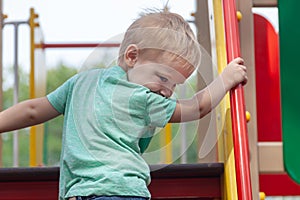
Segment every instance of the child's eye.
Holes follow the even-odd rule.
[[[162,82],[167,82],[169,80],[167,78],[160,76],[158,77],[160,78]]]

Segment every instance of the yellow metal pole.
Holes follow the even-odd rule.
[[[35,22],[35,18],[39,17],[38,16],[37,13],[36,15],[33,8],[31,8],[30,11],[29,26],[30,24],[30,83],[29,85],[30,89],[29,94],[30,92],[30,99],[36,98],[35,97],[35,79],[34,54],[35,47],[34,44],[35,43],[34,38],[34,32],[35,28],[37,25]],[[37,162],[36,159],[37,158],[36,149],[37,142],[36,141],[36,128],[37,127],[33,126],[30,129],[30,140],[29,165],[32,166],[37,166]]]
[[[165,128],[165,142],[166,152],[165,163],[169,164],[172,163],[172,142],[171,144],[172,140],[172,128],[170,123],[168,123]]]
[[[3,82],[2,71],[3,71],[2,66],[3,62],[2,61],[2,55],[3,45],[2,41],[3,37],[3,22],[4,14],[1,12],[3,11],[2,0],[0,0],[0,32],[0,111],[2,111],[3,103],[3,93],[2,80]],[[2,146],[3,146],[2,142],[2,138],[0,135],[0,166],[1,168],[3,164],[2,153]]]
[[[223,132],[223,152],[219,151],[220,157],[224,158],[224,189],[223,187],[224,194],[223,199],[231,200],[235,200],[238,198],[237,196],[236,175],[235,170],[234,155],[231,129],[230,106],[229,95],[227,94],[221,103],[221,109],[222,121],[226,120],[225,121]],[[226,52],[224,23],[222,4],[222,0],[213,0],[214,16],[215,29],[216,39],[216,49],[218,68],[220,74],[227,64]]]

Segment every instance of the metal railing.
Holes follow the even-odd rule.
[[[245,108],[244,93],[243,86],[240,84],[235,88],[230,91],[230,100],[231,108],[232,126],[233,138],[235,158],[236,176],[238,197],[239,200],[252,200],[252,193],[249,158],[249,150],[246,119],[245,112],[246,114]],[[235,0],[223,0],[224,19],[225,25],[226,48],[227,52],[227,58],[228,62],[232,61],[235,58],[240,56],[240,45],[238,29],[237,20],[237,15],[235,3]]]

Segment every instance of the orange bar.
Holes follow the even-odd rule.
[[[30,29],[30,85],[30,92],[29,90],[30,95],[30,99],[36,98],[35,97],[35,82],[34,84],[35,76],[34,56],[34,35],[35,23],[35,19],[37,16],[35,13],[33,8],[31,8],[30,11],[30,17],[29,21]],[[37,157],[36,152],[36,130],[35,126],[32,126],[30,129],[30,136],[29,163],[30,167],[36,166],[37,165],[36,158]]]
[[[38,48],[44,48],[42,49],[51,48],[86,48],[105,47],[110,48],[115,47],[119,47],[120,45],[120,43],[45,43],[41,44],[36,44],[35,47]]]
[[[172,128],[170,123],[168,123],[165,128],[165,138],[166,154],[166,158],[165,163],[168,164],[172,163]]]

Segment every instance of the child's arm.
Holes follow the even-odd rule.
[[[228,65],[224,70],[212,83],[202,90],[198,92],[190,99],[178,100],[175,110],[169,122],[182,122],[195,120],[201,118],[210,112],[222,99],[229,90],[241,83],[246,85],[247,79],[246,67],[243,65],[244,63],[243,59],[237,58],[230,63]]]
[[[23,128],[42,123],[60,115],[60,113],[53,108],[53,107],[48,100],[47,97],[40,97],[42,98],[38,98],[21,102],[1,112],[0,113],[0,133],[1,133],[14,130]]]

